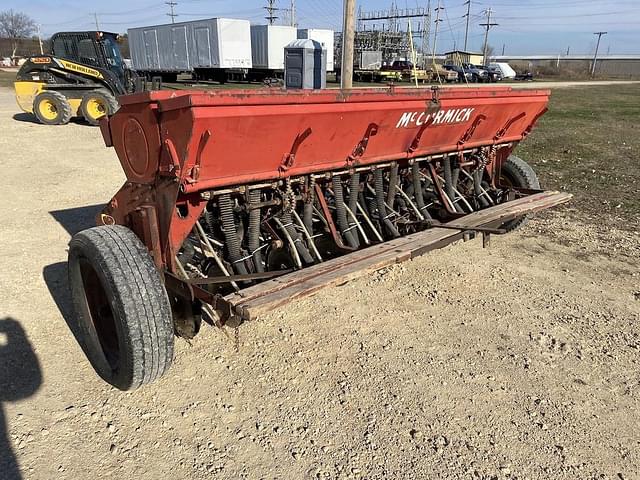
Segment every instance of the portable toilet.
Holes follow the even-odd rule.
[[[285,47],[285,87],[291,89],[322,89],[326,88],[326,77],[327,49],[318,42],[314,40],[306,39],[296,40]]]

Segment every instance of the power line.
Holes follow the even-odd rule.
[[[486,9],[487,21],[488,22],[480,24],[480,26],[486,26],[485,35],[483,53],[483,64],[487,64],[488,37],[490,28],[494,26],[498,26],[499,24],[491,22],[491,16],[493,12],[491,8]]]
[[[598,54],[599,47],[601,39],[602,36],[607,34],[609,32],[601,31],[599,32],[595,32],[594,35],[598,35],[598,38],[596,47],[594,57],[592,64],[592,68],[591,75],[592,77],[595,76],[597,58]]]
[[[467,51],[468,36],[469,30],[469,24],[471,15],[470,14],[471,4],[471,0],[467,0],[465,3],[467,6],[467,13],[462,18],[466,17],[465,37],[464,46],[464,51]]]
[[[167,1],[164,3],[170,7],[170,13],[166,14],[171,17],[171,23],[175,23],[175,17],[179,16],[174,11],[174,7],[178,5],[178,3],[170,0],[171,1]]]
[[[274,13],[280,10],[279,8],[275,7],[275,4],[276,0],[268,0],[268,6],[264,7],[267,11],[269,15],[264,18],[269,22],[269,25],[273,25],[275,22],[279,17],[275,16]]]
[[[435,63],[436,50],[437,46],[437,39],[439,27],[439,23],[443,21],[440,17],[440,11],[444,9],[445,8],[441,6],[440,1],[440,0],[438,0],[438,5],[435,9],[436,13],[435,26],[433,46],[432,55],[432,63]]]

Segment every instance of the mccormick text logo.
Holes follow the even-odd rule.
[[[435,113],[428,113],[424,111],[410,112],[406,112],[402,114],[395,128],[406,128],[419,127],[428,122],[432,115],[435,115],[432,125],[463,123],[469,121],[474,110],[474,108],[464,108],[460,109],[442,109]]]

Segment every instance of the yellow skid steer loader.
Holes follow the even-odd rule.
[[[17,103],[24,112],[34,114],[42,124],[58,125],[67,124],[72,117],[82,117],[90,124],[97,125],[101,116],[114,114],[119,108],[118,95],[135,92],[142,89],[142,85],[135,73],[127,68],[123,61],[117,41],[118,34],[96,31],[85,32],[63,32],[54,34],[51,39],[51,54],[32,56],[23,65],[18,72],[15,87]]]

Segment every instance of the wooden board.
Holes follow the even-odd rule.
[[[447,245],[461,238],[463,234],[459,231],[434,227],[430,229],[363,249],[244,289],[225,298],[245,320],[253,319],[293,300],[311,295],[328,286],[339,285],[363,276],[387,266],[398,263]],[[473,228],[498,224],[512,218],[555,206],[568,201],[572,196],[566,193],[549,191],[535,194],[469,214],[452,222],[460,226]]]

